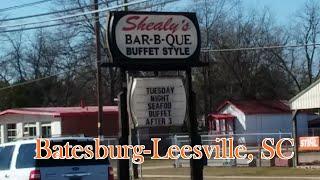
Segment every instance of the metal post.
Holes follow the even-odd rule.
[[[125,86],[124,88],[123,86],[122,91],[118,96],[119,102],[119,121],[121,125],[120,126],[120,131],[121,133],[119,141],[119,145],[128,145],[129,143],[129,121],[127,109],[127,100],[126,95],[127,97],[127,90]],[[129,159],[119,159],[118,162],[118,170],[117,168],[118,179],[123,180],[129,180],[130,178],[130,172],[129,163]],[[122,70],[121,74],[122,76],[122,80],[124,79],[123,77],[123,73],[125,77],[125,74]]]
[[[208,115],[209,111],[208,94],[208,92],[207,92],[209,88],[208,85],[208,67],[204,66],[203,69],[203,74],[204,86],[203,90],[204,106],[204,113],[205,117]],[[209,53],[210,52],[206,53],[201,57],[204,57],[206,63],[207,62],[208,62],[209,57]],[[207,120],[205,126],[206,127],[208,127]]]
[[[177,140],[177,136],[175,133],[174,136],[172,138],[172,145],[178,145],[179,147]],[[174,166],[175,168],[179,167],[179,157],[178,159],[174,161]]]
[[[130,126],[129,117],[127,109],[127,86],[129,78],[128,79],[128,75],[125,70],[126,69],[121,68],[121,79],[122,85],[121,104],[122,102],[121,110],[121,114],[122,118],[120,119],[121,121],[121,129],[122,135],[120,140],[122,141],[122,145],[129,145],[131,140],[130,139]],[[130,174],[130,167],[131,165],[130,160],[119,160],[118,177],[121,180],[129,180],[131,179]],[[128,11],[128,6],[125,6],[123,10]],[[129,1],[125,0],[122,2],[125,4]]]
[[[124,10],[127,11],[128,11],[128,6],[124,6]],[[124,4],[128,3],[128,0],[124,0]]]
[[[298,147],[297,126],[297,116],[299,112],[299,110],[295,110],[293,113],[292,122],[292,136],[294,140],[294,145],[295,143],[294,149],[293,147],[294,155],[295,155],[293,161],[293,167],[297,167],[299,165],[298,158]]]
[[[262,147],[261,149],[262,143],[261,145],[262,141],[261,143],[262,138],[259,136],[258,141],[258,151],[257,158],[259,161],[259,167],[262,167],[262,157],[261,159]]]
[[[138,135],[138,128],[135,128],[131,130],[131,144],[134,145],[141,145],[139,144]],[[138,165],[137,164],[133,164],[132,166],[133,176],[134,179],[138,179],[139,177]]]
[[[97,80],[97,95],[98,113],[98,125],[97,123],[98,129],[98,133],[99,137],[102,137],[103,135],[103,101],[102,97],[101,76],[101,52],[100,31],[99,12],[94,13],[94,15],[95,19],[94,20],[95,37],[96,41],[95,43],[96,47],[96,60],[97,72],[96,76]],[[94,10],[98,10],[99,9],[98,0],[94,0]]]
[[[188,95],[189,103],[188,101],[189,119],[189,130],[191,141],[191,145],[192,147],[196,145],[201,145],[201,138],[199,134],[198,133],[198,123],[196,118],[196,114],[195,107],[196,109],[195,102],[195,94],[192,90],[192,81],[191,68],[187,68],[186,72],[188,84]],[[203,180],[203,161],[202,159],[196,160],[197,159],[192,159],[190,160],[191,174],[191,180]]]
[[[137,129],[137,133],[138,145],[142,145],[141,144],[140,137],[141,139],[140,134],[140,129]],[[142,174],[143,168],[141,163],[140,165],[140,175],[142,179],[143,177],[143,172]]]

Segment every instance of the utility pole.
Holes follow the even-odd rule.
[[[128,5],[124,6],[124,10],[127,11],[128,11],[128,6],[126,6]],[[127,4],[128,2],[128,0],[124,0],[124,4]]]
[[[299,110],[295,110],[293,113],[292,118],[292,137],[294,140],[294,145],[293,150],[294,154],[293,163],[293,167],[296,168],[299,164],[298,145],[298,141],[297,137],[298,139],[297,132],[298,132],[297,125],[297,115],[299,114]]]
[[[189,67],[186,71],[186,75],[188,87],[188,96],[189,100],[188,104],[189,114],[189,131],[191,142],[191,146],[193,147],[197,145],[201,145],[201,137],[198,133],[198,123],[196,118],[196,114],[195,97],[196,96],[194,92],[193,93],[192,82],[192,71]],[[191,176],[191,180],[203,180],[203,159],[191,159],[190,162]]]
[[[119,145],[129,145],[130,129],[129,118],[127,108],[127,79],[126,70],[122,67],[120,68],[121,84],[121,89],[122,89],[119,95],[118,96],[119,102],[118,107],[119,105],[119,112],[120,128],[120,132]],[[118,175],[118,179],[123,180],[130,180],[130,163],[129,159],[119,159],[118,162],[118,169],[117,173]],[[125,10],[129,10],[127,6],[125,6]],[[127,3],[127,0],[124,0],[124,4]]]
[[[129,168],[129,169],[132,168],[132,172],[133,176],[134,179],[138,179],[139,177],[138,169],[138,165],[137,165],[130,163]],[[131,139],[132,142],[132,140],[132,138],[136,138],[135,140],[139,141],[136,139],[138,138],[134,137],[132,137],[132,135],[133,133],[130,133],[131,129],[129,126],[129,139]],[[124,74],[121,75],[124,76],[127,78],[128,81],[129,77],[129,73],[126,74],[125,72],[120,72]],[[128,11],[128,6],[126,6],[128,5],[124,6],[124,11]],[[128,3],[128,0],[125,0],[123,1],[125,5],[126,4]],[[137,135],[137,131],[135,130],[134,129],[134,134],[135,136]],[[131,141],[131,145],[132,143]]]
[[[99,137],[103,137],[103,104],[102,93],[101,80],[102,82],[101,73],[101,50],[100,33],[100,29],[99,12],[95,12],[94,15],[94,22],[95,36],[96,42],[95,40],[96,52],[96,63],[97,69],[96,76],[97,90],[97,94],[98,114],[98,125],[97,123],[98,129],[98,133]],[[94,0],[94,10],[98,10],[99,9],[98,0]]]

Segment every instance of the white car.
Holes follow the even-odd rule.
[[[114,180],[113,171],[108,159],[100,160],[91,159],[71,160],[58,160],[54,159],[42,160],[34,160],[36,145],[36,140],[22,140],[20,141],[0,144],[0,180]],[[51,146],[56,145],[63,145],[68,142],[72,145],[93,145],[94,142],[92,138],[76,137],[70,138],[50,138]]]

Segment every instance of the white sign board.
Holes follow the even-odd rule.
[[[193,55],[196,51],[199,43],[198,36],[198,32],[195,24],[191,19],[183,15],[179,15],[169,14],[165,15],[153,14],[129,14],[120,18],[116,24],[115,29],[115,34],[116,44],[121,53],[126,57],[134,59],[151,59],[155,58],[160,59],[186,59]]]
[[[184,121],[186,114],[186,109],[187,105],[186,98],[186,94],[182,79],[178,78],[134,78],[129,99],[130,111],[133,119],[137,127],[148,127],[169,126],[182,125]]]

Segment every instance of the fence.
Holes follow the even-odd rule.
[[[258,163],[258,166],[270,166],[271,161],[263,161],[259,158],[262,150],[260,145],[264,138],[274,138],[276,141],[282,138],[291,138],[293,134],[289,133],[253,133],[249,134],[244,134],[222,135],[201,135],[202,145],[213,145],[217,144],[215,140],[217,138],[228,138],[233,137],[234,141],[234,147],[238,145],[246,145],[248,152],[249,152],[255,155],[254,159],[256,160],[252,161]],[[247,159],[241,160],[233,159],[229,160],[225,159],[214,159],[212,158],[207,160],[207,165],[210,166],[249,166]],[[190,144],[190,139],[188,135],[174,135],[173,138],[173,144],[177,144],[180,147],[187,144]],[[178,159],[174,161],[174,166],[177,167],[189,166],[190,160]],[[283,149],[289,150],[289,146],[284,146]],[[212,153],[213,155],[216,153],[214,149]],[[221,153],[223,151],[219,150],[221,151],[217,153]]]
[[[118,145],[119,143],[119,138],[117,137],[103,137],[100,139],[101,143],[101,144],[108,145]]]
[[[254,159],[253,163],[249,164],[246,159],[242,160],[230,159],[232,160],[220,159],[214,159],[212,158],[207,160],[207,165],[210,166],[250,166],[270,166],[274,165],[275,161],[271,162],[270,160],[261,160],[260,155],[262,151],[266,153],[261,147],[261,141],[265,138],[274,138],[276,141],[282,138],[292,138],[292,134],[288,132],[280,132],[276,133],[259,133],[237,134],[215,134],[209,135],[206,133],[201,135],[201,141],[202,145],[213,145],[220,144],[215,142],[215,138],[228,138],[233,137],[234,141],[234,148],[238,145],[245,145],[248,150],[247,152],[254,154]],[[174,145],[178,145],[180,148],[184,145],[190,145],[190,139],[188,134],[161,133],[153,134],[138,131],[136,134],[132,133],[132,144],[138,145],[145,145],[147,150],[153,150],[151,138],[161,138],[161,142],[159,144],[159,153],[162,157],[165,155],[169,146]],[[110,145],[118,145],[118,137],[102,137],[101,140],[101,144]],[[186,167],[190,166],[190,160],[178,159],[173,162],[172,166],[177,167]],[[320,128],[309,129],[309,136],[317,136],[320,130]],[[293,149],[289,143],[283,146],[283,151],[291,152]],[[117,160],[112,161],[112,165],[116,167]],[[142,166],[139,166],[140,171],[142,171]],[[216,152],[212,151],[213,157]],[[171,163],[167,162],[166,165],[168,165]]]

